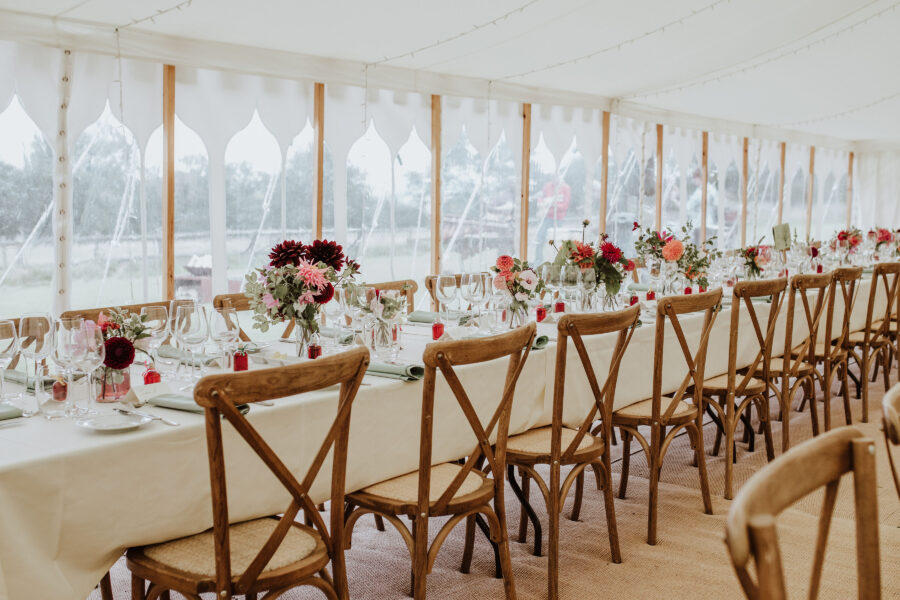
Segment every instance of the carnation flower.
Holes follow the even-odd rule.
[[[513,268],[514,264],[514,260],[511,256],[507,255],[502,255],[497,258],[496,263],[497,268],[503,271],[509,271]]]
[[[313,297],[314,301],[319,304],[324,304],[328,302],[333,298],[335,293],[334,286],[330,283],[326,283],[325,285],[319,293]]]
[[[324,270],[302,259],[298,265],[298,269],[296,277],[302,281],[308,286],[319,291],[327,284]]]
[[[667,241],[662,250],[662,257],[666,260],[672,262],[679,260],[682,256],[684,252],[684,244],[679,240],[675,239],[671,239]]]
[[[600,247],[600,251],[604,259],[611,263],[616,263],[622,258],[623,254],[621,249],[611,242],[604,242]]]
[[[341,248],[343,247],[332,241],[324,240],[315,240],[312,244],[306,247],[306,258],[313,264],[324,263],[339,272],[344,263],[344,255]]]
[[[109,338],[105,342],[105,354],[104,365],[111,369],[119,370],[128,368],[133,363],[135,355],[135,348],[132,342],[124,337],[117,336]]]
[[[507,290],[507,280],[504,274],[506,272],[502,272],[495,275],[493,281],[493,285],[495,289],[500,290]]]
[[[531,269],[522,271],[519,275],[519,280],[522,286],[529,291],[532,291],[537,287],[538,279],[536,275]]]
[[[276,267],[282,267],[288,265],[298,265],[306,252],[306,247],[300,242],[290,240],[286,240],[272,248],[269,257],[271,266]]]

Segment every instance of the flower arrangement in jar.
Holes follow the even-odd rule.
[[[507,255],[500,255],[493,266],[489,268],[495,274],[492,281],[494,289],[508,292],[510,301],[509,305],[510,315],[509,321],[511,329],[523,325],[528,309],[528,303],[542,292],[544,288],[544,284],[527,262]]]

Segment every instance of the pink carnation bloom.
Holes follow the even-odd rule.
[[[320,291],[327,283],[324,270],[317,267],[306,261],[301,261],[298,266],[298,270],[296,277],[304,282],[310,287]]]
[[[262,300],[266,307],[270,309],[274,308],[278,306],[278,301],[273,297],[271,293],[267,293],[262,296]]]
[[[507,290],[507,280],[504,275],[504,271],[495,275],[493,281],[493,285],[495,289],[500,290]]]
[[[674,262],[680,259],[684,252],[684,245],[680,240],[674,239],[670,239],[664,246],[662,250],[662,256],[665,260]]]

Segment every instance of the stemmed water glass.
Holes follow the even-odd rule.
[[[174,320],[172,324],[172,330],[178,342],[188,350],[190,357],[190,371],[189,380],[193,381],[199,378],[196,374],[196,352],[206,341],[208,337],[208,328],[201,307],[191,302],[177,305]]]
[[[52,318],[46,313],[24,315],[20,320],[19,327],[20,351],[25,359],[31,359],[34,363],[34,393],[35,403],[33,409],[26,406],[23,410],[23,416],[30,417],[37,413],[40,409],[41,399],[43,395],[43,374],[39,365],[51,352],[53,348],[52,341],[53,337]]]
[[[93,376],[94,371],[103,365],[105,358],[105,343],[101,329],[95,323],[88,321],[82,324],[81,334],[84,346],[84,352],[80,355],[80,359],[77,363],[77,369],[85,375],[89,401],[87,410],[83,411],[86,415],[96,413],[94,408],[97,397],[94,386],[95,380]]]
[[[581,272],[582,312],[589,312],[592,308],[592,299],[597,286],[597,277],[596,272],[592,267]]]
[[[466,273],[461,276],[461,282],[460,291],[465,301],[469,303],[469,309],[473,316],[473,320],[479,316],[481,306],[484,301],[486,291],[485,288],[485,276],[481,273]]]
[[[560,285],[563,293],[564,301],[568,304],[571,300],[574,305],[577,300],[578,290],[581,279],[581,268],[575,265],[564,265],[560,271]]]
[[[239,334],[240,330],[237,313],[233,307],[221,307],[213,310],[210,315],[209,330],[210,337],[216,344],[223,357],[222,367],[227,370],[231,370],[232,348],[239,338]]]
[[[458,289],[455,275],[443,275],[438,277],[435,283],[435,296],[439,303],[443,305],[448,319],[450,318],[450,305],[456,300]]]
[[[19,338],[13,321],[3,319],[0,323],[0,404],[9,403],[12,397],[7,397],[4,391],[5,376],[5,371],[16,355],[19,351]]]
[[[72,400],[73,394],[69,393],[73,386],[73,376],[86,351],[82,332],[84,319],[80,318],[59,318],[54,322],[53,349],[51,355],[51,359],[61,370],[66,382],[66,398],[60,402],[54,398],[46,403],[42,408],[48,418],[55,418],[64,414],[78,414],[81,410],[73,405]]]
[[[344,329],[342,320],[345,310],[341,297],[341,290],[337,289],[334,297],[324,305],[323,309],[325,314],[327,332],[324,337],[328,342],[329,347],[334,348],[340,344],[341,335]]]
[[[541,271],[541,277],[545,287],[550,293],[551,303],[557,295],[561,287],[561,267],[558,265],[548,264],[550,263],[544,265]]]
[[[149,335],[148,342],[148,352],[154,362],[158,359],[157,352],[160,347],[164,342],[169,333],[169,312],[165,306],[149,306],[141,308],[141,315],[146,328],[145,332]]]

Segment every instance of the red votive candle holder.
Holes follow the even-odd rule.
[[[148,366],[143,375],[143,381],[146,386],[151,384],[158,383],[161,381],[161,376],[152,366]]]
[[[536,318],[537,322],[542,322],[546,318],[547,314],[546,308],[543,306],[538,306],[536,309]]]
[[[699,287],[699,291],[700,293],[704,293],[708,290],[706,289],[708,288],[700,286],[702,287]]]
[[[310,344],[307,349],[307,354],[309,359],[316,359],[322,355],[322,347],[317,344]]]
[[[630,297],[629,302],[629,306],[633,306],[639,302],[639,298],[636,294],[632,294]]]
[[[655,292],[652,290],[648,290],[646,294],[646,299],[647,301],[651,301],[655,300]]]
[[[65,381],[55,380],[52,386],[52,397],[54,401],[62,402],[66,400],[67,396],[67,384]]]
[[[691,295],[692,293],[692,287],[690,286],[688,286],[684,288],[684,295]]]
[[[234,365],[233,369],[235,372],[244,371],[248,370],[248,354],[240,352],[236,352],[233,356]]]
[[[561,301],[557,301],[554,305],[554,312],[557,313],[561,313],[565,312],[565,303]]]
[[[444,324],[440,322],[436,322],[432,324],[432,334],[433,340],[437,340],[443,335],[444,331]]]
[[[817,275],[823,273],[823,266],[822,264],[818,264],[816,268]]]

